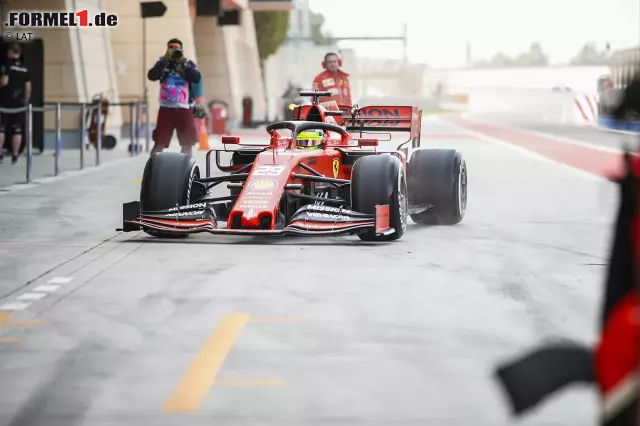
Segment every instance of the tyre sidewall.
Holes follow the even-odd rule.
[[[142,211],[161,210],[171,208],[180,205],[188,205],[192,202],[191,198],[193,182],[199,175],[199,170],[193,157],[182,154],[168,153],[173,157],[169,157],[164,153],[160,153],[149,159],[144,171],[140,198]]]
[[[455,206],[455,215],[459,222],[463,219],[466,213],[467,198],[468,192],[468,179],[466,162],[459,153],[456,157],[455,167],[456,173],[456,178],[454,179],[455,191],[454,193],[456,201]],[[464,174],[464,194],[460,193],[462,187],[461,182],[461,178]]]
[[[465,197],[468,192],[468,180],[466,162],[460,153],[454,150],[430,149],[415,151],[408,167],[408,184],[409,196],[413,205],[433,205],[433,209],[420,213],[412,215],[414,222],[428,224],[454,224],[460,222],[466,213],[467,199],[463,200],[461,194],[461,172],[464,171]]]
[[[353,209],[360,212],[375,215],[375,205],[389,205],[390,213],[390,226],[396,230],[393,234],[386,236],[376,236],[373,230],[359,236],[364,240],[374,240],[381,241],[398,239],[405,233],[407,224],[407,181],[401,161],[391,155],[377,155],[379,156],[363,157],[357,160],[353,167],[352,174],[351,200]],[[400,201],[398,195],[402,190],[404,206],[400,207]]]
[[[199,170],[193,157],[184,154],[170,153],[160,153],[155,155],[148,160],[144,170],[140,194],[140,206],[142,211],[153,211],[169,209],[178,205],[184,206],[192,203],[192,190],[195,179],[199,176]],[[168,238],[186,238],[189,234],[179,234],[148,229],[144,231],[152,236]]]

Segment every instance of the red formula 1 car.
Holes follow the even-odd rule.
[[[454,224],[461,221],[466,211],[467,189],[466,166],[461,154],[453,150],[420,150],[421,113],[417,107],[340,107],[334,102],[318,103],[319,96],[329,96],[324,92],[301,92],[301,96],[313,96],[312,105],[298,106],[294,111],[294,120],[275,122],[267,126],[269,137],[263,145],[250,145],[233,136],[223,136],[224,149],[212,150],[206,154],[206,177],[202,177],[194,158],[180,153],[159,153],[148,160],[143,175],[140,200],[123,204],[123,232],[141,230],[156,237],[173,237],[202,232],[216,234],[321,236],[356,233],[362,240],[387,241],[401,238],[406,229],[408,215],[418,224]],[[364,132],[392,132],[407,131],[411,137],[394,151],[379,150],[379,139],[362,137]],[[321,144],[313,149],[298,148],[298,135],[311,130],[323,134]],[[209,190],[224,182],[231,191],[228,196],[212,197]],[[210,172],[211,155],[216,152],[216,165],[225,175],[213,176]],[[233,152],[230,165],[221,165],[222,151]],[[403,148],[409,142],[412,146],[411,159],[407,161],[408,148]],[[280,135],[281,130],[291,131],[291,136]]]

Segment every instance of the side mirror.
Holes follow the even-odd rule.
[[[358,146],[362,147],[369,146],[373,146],[375,147],[379,145],[379,139],[369,138],[367,139],[359,139],[358,142]]]
[[[236,136],[222,136],[222,143],[226,145],[227,144],[236,144],[234,145],[240,144],[240,138]]]

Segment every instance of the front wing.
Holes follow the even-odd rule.
[[[390,227],[389,218],[389,205],[376,205],[376,215],[371,215],[334,207],[319,205],[307,205],[298,210],[286,226],[281,229],[270,230],[256,229],[228,229],[219,227],[213,208],[203,203],[186,206],[180,206],[167,210],[148,212],[140,212],[140,202],[135,201],[123,204],[123,227],[117,231],[129,232],[143,230],[153,230],[171,234],[192,234],[206,232],[211,234],[232,235],[243,235],[282,236],[286,235],[305,236],[331,236],[364,232],[374,230],[378,236],[391,234],[396,231]]]

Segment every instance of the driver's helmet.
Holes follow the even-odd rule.
[[[296,147],[300,149],[320,149],[323,142],[324,136],[324,131],[320,130],[315,130],[313,131],[304,131],[299,133],[296,138]]]

